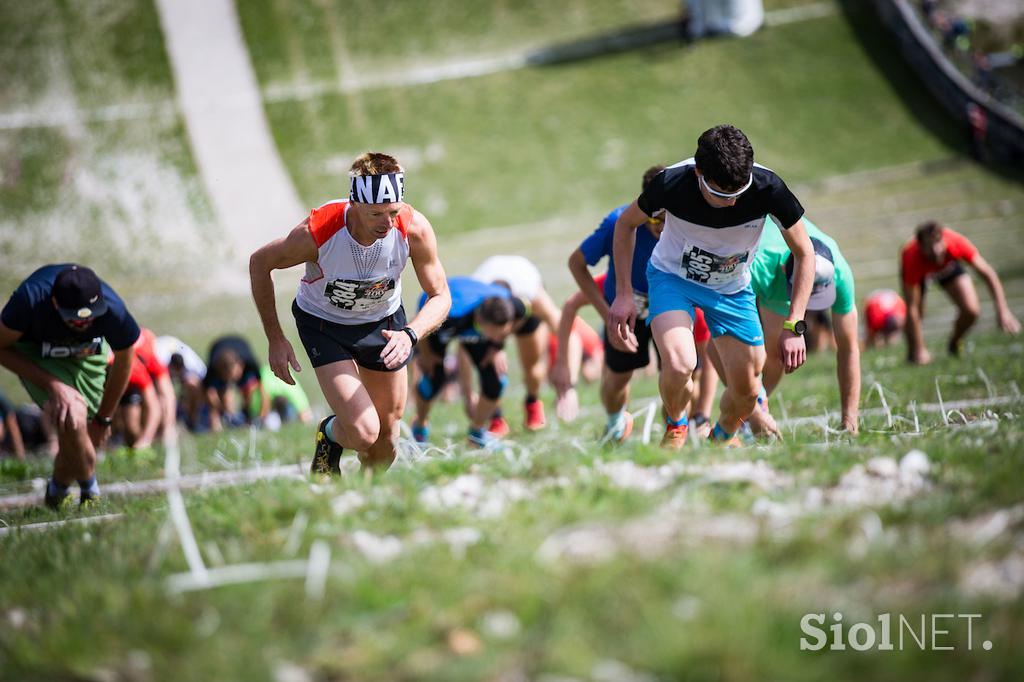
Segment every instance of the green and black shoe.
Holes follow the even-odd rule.
[[[328,436],[325,429],[327,423],[331,417],[327,417],[321,421],[316,434],[316,445],[315,454],[311,466],[311,473],[315,475],[340,475],[340,461],[343,451],[342,446],[333,442]]]

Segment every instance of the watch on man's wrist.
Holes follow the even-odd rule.
[[[805,321],[801,319],[802,320],[785,320],[783,323],[783,329],[790,331],[799,336],[801,336],[806,332],[807,326]]]
[[[410,339],[412,345],[415,346],[418,341],[418,336],[414,330],[410,326],[406,326],[401,330],[407,334]]]
[[[112,417],[106,417],[98,415],[93,415],[92,422],[105,427],[109,427],[112,426],[113,421]]]

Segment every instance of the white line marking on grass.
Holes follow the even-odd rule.
[[[208,573],[202,558],[186,512],[184,501],[177,483],[180,476],[180,451],[176,442],[173,441],[167,444],[165,452],[165,476],[170,484],[167,493],[171,517],[191,573],[195,579],[201,582],[208,579]]]
[[[294,556],[298,551],[301,545],[302,538],[308,524],[308,515],[303,511],[299,511],[295,516],[288,532],[283,551],[286,556]]]
[[[166,478],[141,481],[125,481],[103,485],[104,496],[137,496],[164,493],[174,486],[184,491],[238,485],[263,480],[283,478],[292,478],[298,480],[306,480],[302,466],[298,464],[288,464],[221,471],[203,472],[182,476],[175,481]],[[13,509],[36,505],[42,502],[42,492],[34,492],[0,497],[0,509]]]
[[[651,434],[655,417],[660,399],[653,399],[646,410],[646,412],[642,442],[645,445],[649,444],[651,440]]]
[[[312,544],[307,565],[305,588],[307,598],[315,601],[323,597],[330,564],[331,552],[329,545],[324,540],[318,540]]]
[[[884,390],[879,382],[875,382],[872,388],[878,393],[882,408],[884,410],[887,420],[887,427],[892,429],[893,423],[893,418],[892,413],[888,405],[884,394]],[[826,418],[826,425],[828,422]]]
[[[915,425],[917,417],[917,410],[929,413],[938,413],[942,414],[945,426],[949,426],[949,420],[947,410],[961,410],[982,407],[992,407],[1016,403],[1021,401],[1021,396],[1016,395],[1012,396],[996,396],[992,398],[968,399],[950,402],[928,403],[917,405],[914,409]],[[822,416],[809,416],[782,420],[779,425],[794,428],[808,424],[822,426]],[[871,408],[860,411],[860,416],[882,416],[886,412],[881,408]],[[920,431],[919,426],[914,430]],[[938,392],[938,386],[936,381],[936,387]],[[941,392],[939,398],[941,402]]]
[[[116,513],[68,519],[57,521],[17,525],[0,528],[0,537],[17,532],[22,531],[28,532],[33,531],[43,531],[63,527],[69,525],[88,525],[115,520],[122,518],[124,514]]]
[[[308,564],[307,560],[287,560],[265,563],[245,563],[207,569],[205,578],[201,579],[192,572],[173,574],[167,578],[167,590],[172,594],[195,591],[229,585],[276,579],[301,578],[307,576]]]

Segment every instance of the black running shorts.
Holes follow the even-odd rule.
[[[637,320],[634,331],[639,349],[634,353],[624,352],[614,347],[608,339],[607,330],[602,334],[604,345],[604,362],[606,367],[613,372],[620,373],[628,372],[646,367],[650,362],[650,348],[653,344],[650,327],[645,320]]]
[[[376,322],[348,325],[332,322],[302,311],[294,301],[292,309],[300,339],[314,368],[344,360],[353,360],[362,368],[381,372],[395,371],[411,362],[412,354],[400,366],[388,369],[379,356],[387,343],[382,331],[387,330],[399,331],[408,324],[403,306],[393,314]]]

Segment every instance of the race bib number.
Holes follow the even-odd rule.
[[[386,278],[377,281],[335,280],[328,282],[325,288],[325,295],[331,304],[346,311],[355,312],[366,312],[374,310],[382,306],[388,299],[390,294],[395,288],[395,279]]]
[[[74,344],[55,344],[48,342],[42,342],[41,347],[41,357],[58,359],[61,358],[74,358],[81,359],[100,354],[102,346],[102,337],[96,337],[90,341]]]
[[[743,272],[742,266],[747,262],[749,252],[744,252],[727,256],[721,256],[704,250],[693,245],[683,256],[681,265],[687,279],[706,285],[722,284],[736,277]]]
[[[649,310],[649,299],[647,294],[645,293],[638,292],[634,290],[633,296],[637,312],[637,319],[644,319],[648,316]]]

